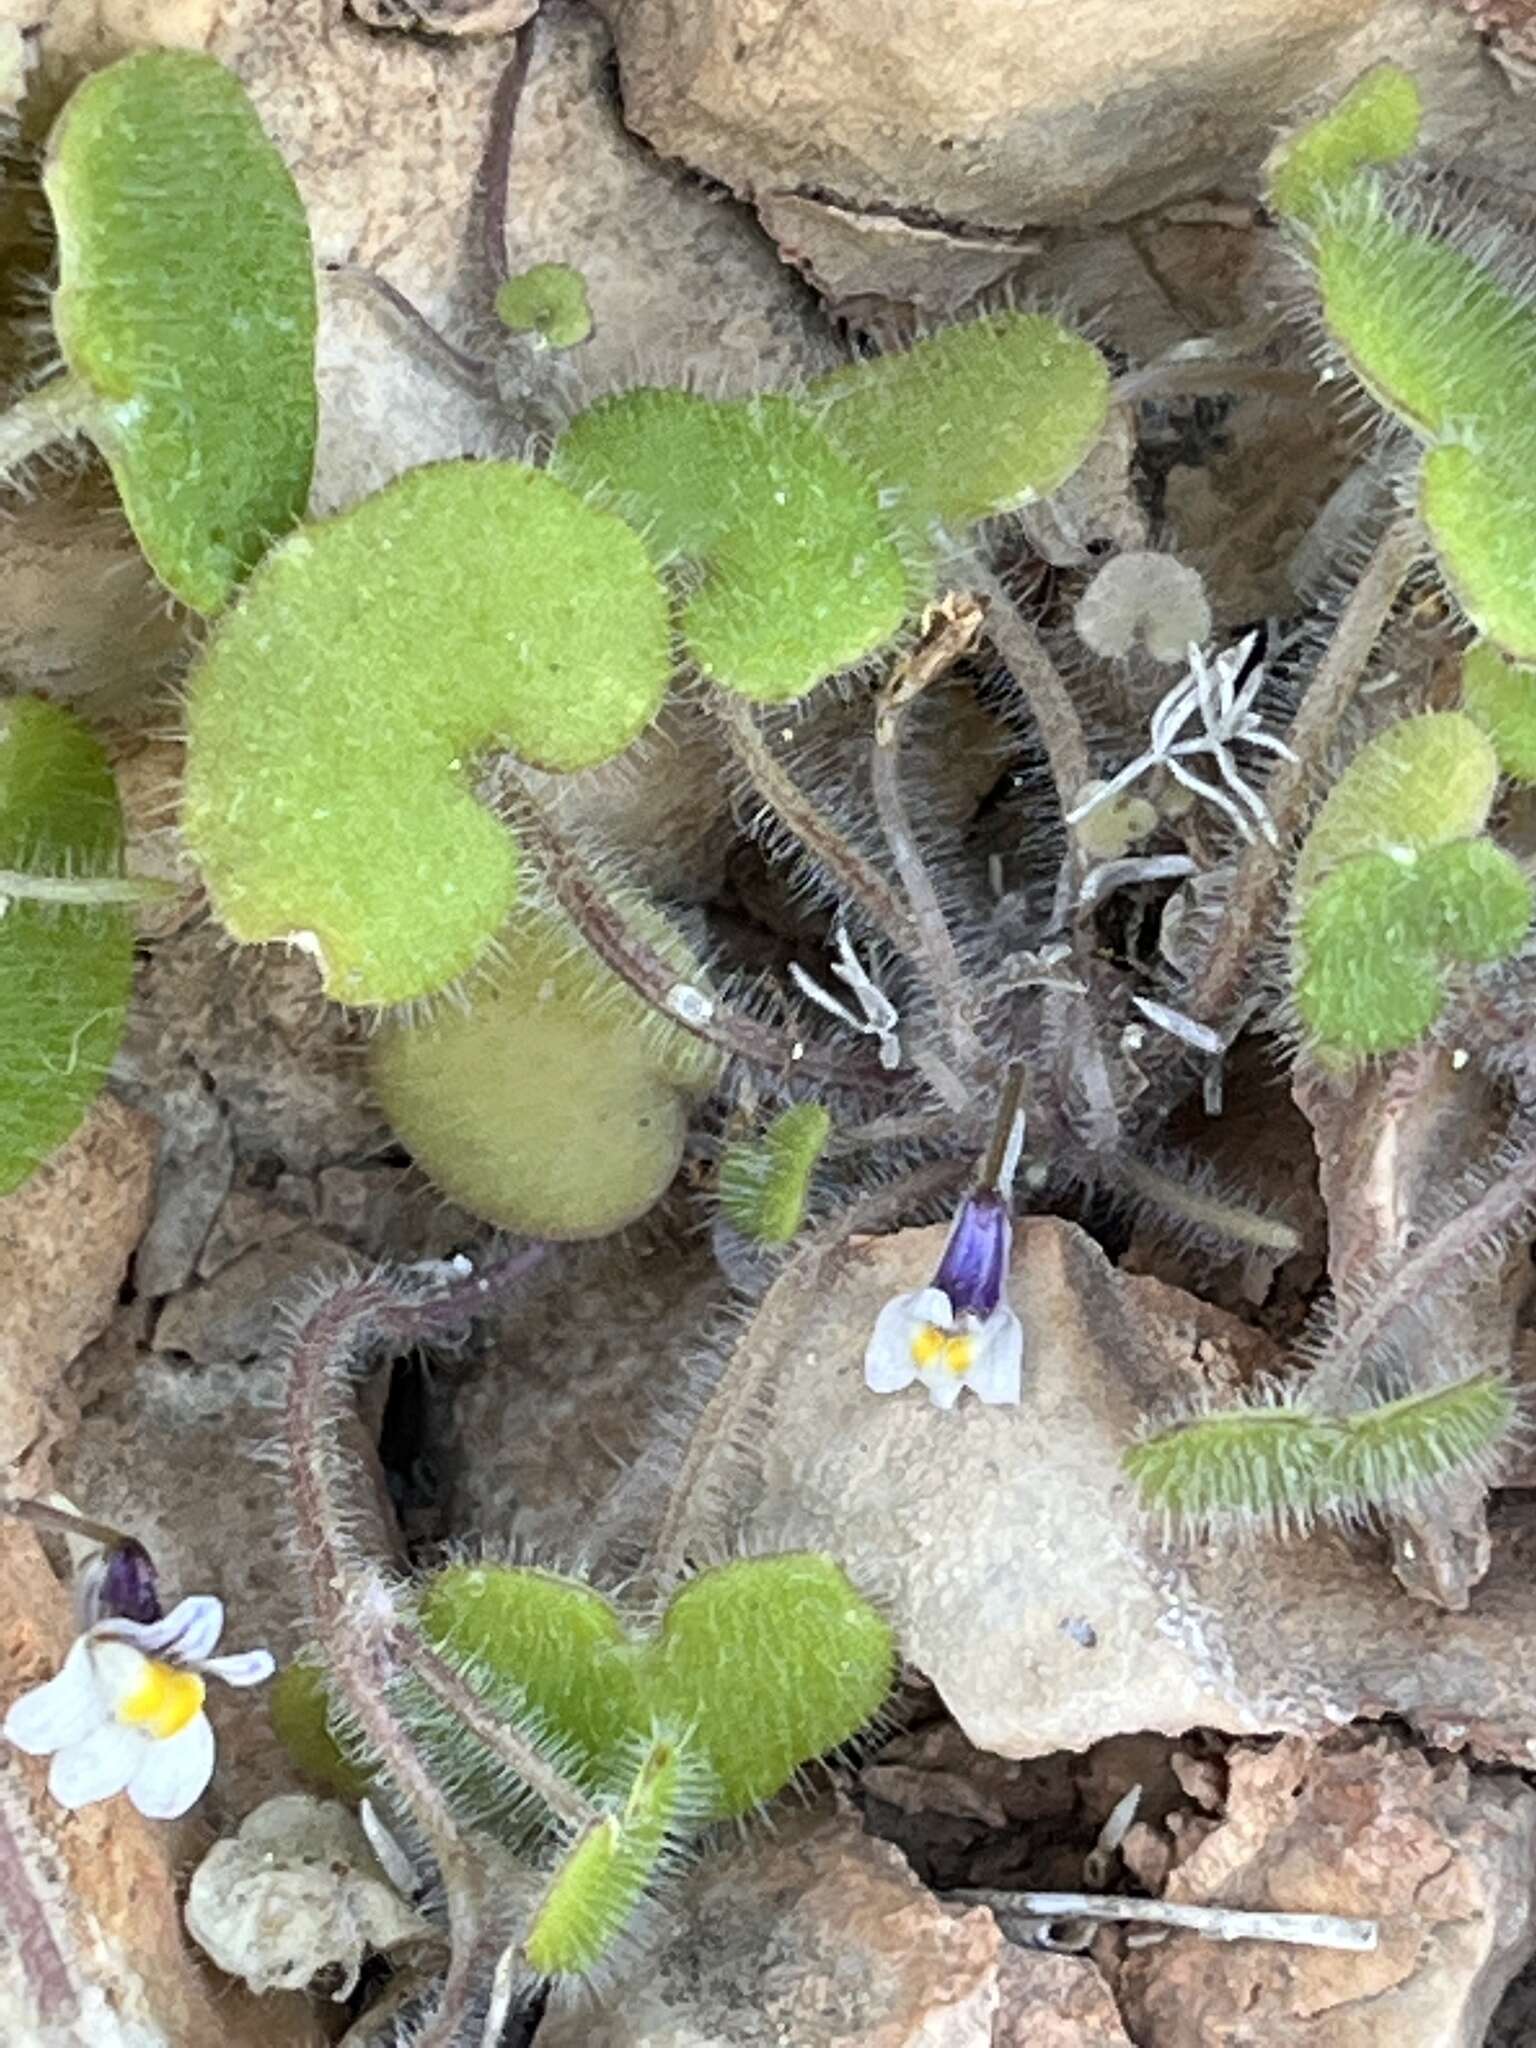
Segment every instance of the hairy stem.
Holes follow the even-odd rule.
[[[601,1811],[510,1724],[499,1719],[494,1709],[425,1639],[412,1629],[400,1630],[398,1655],[413,1677],[494,1757],[496,1763],[518,1777],[561,1819],[578,1828],[596,1824],[604,1817]]]
[[[983,631],[1023,696],[1039,732],[1064,816],[1073,808],[1092,774],[1083,728],[1070,691],[1035,632],[998,577],[974,554],[963,561],[962,574],[973,589],[987,601]]]
[[[1279,1218],[1265,1215],[1242,1204],[1198,1189],[1134,1156],[1120,1156],[1108,1168],[1109,1178],[1137,1197],[1198,1228],[1239,1244],[1285,1255],[1296,1253],[1302,1242],[1299,1232]]]
[[[945,1109],[876,1117],[863,1124],[834,1130],[825,1149],[828,1157],[843,1156],[890,1145],[945,1142],[962,1143],[969,1137],[979,1137],[984,1128],[984,1119],[974,1114],[958,1120],[953,1110]]]
[[[973,1076],[987,1066],[986,1055],[969,1016],[966,994],[967,982],[949,926],[914,832],[901,786],[899,760],[903,715],[898,711],[886,718],[884,731],[872,743],[870,755],[871,786],[876,812],[911,909],[927,983],[950,1042],[966,1072]]]
[[[1342,611],[1327,651],[1313,677],[1287,736],[1293,758],[1278,757],[1264,793],[1274,828],[1274,844],[1261,836],[1248,845],[1241,859],[1217,928],[1194,985],[1181,1007],[1200,1022],[1219,1027],[1240,996],[1257,945],[1269,925],[1291,843],[1302,823],[1309,794],[1402,587],[1423,552],[1423,536],[1415,516],[1405,514],[1388,527]]]
[[[416,2038],[417,2048],[467,2048],[484,2038],[481,2017],[497,1983],[508,1938],[494,1909],[495,1875],[482,1850],[466,1836],[429,1763],[393,1704],[406,1677],[428,1688],[510,1767],[568,1818],[588,1810],[577,1788],[554,1782],[559,1775],[510,1728],[488,1725],[488,1709],[401,1616],[384,1572],[368,1555],[385,1551],[379,1529],[342,1490],[334,1449],[352,1417],[351,1373],[371,1340],[412,1341],[464,1323],[501,1291],[514,1286],[541,1253],[535,1249],[495,1259],[478,1273],[451,1268],[446,1283],[428,1293],[379,1272],[342,1281],[307,1315],[292,1339],[285,1416],[290,1489],[312,1617],[340,1703],[408,1811],[438,1868],[447,1904],[451,1942],[449,1966],[434,2013]]]
[[[493,395],[495,390],[494,372],[487,361],[454,345],[407,295],[376,271],[357,265],[333,263],[325,266],[329,275],[364,288],[379,299],[406,324],[412,335],[456,375],[462,378],[480,395]]]
[[[795,1074],[811,1076],[832,1086],[887,1098],[901,1089],[902,1077],[880,1067],[877,1056],[864,1049],[831,1048],[735,1010],[718,997],[692,987],[611,903],[595,873],[557,830],[540,804],[508,775],[498,788],[498,796],[511,813],[520,837],[535,855],[557,904],[600,960],[659,1014],[725,1054],[765,1070],[781,1080]]]
[[[58,444],[88,432],[101,410],[100,405],[73,376],[63,375],[33,390],[0,414],[0,482],[11,480],[13,472],[28,459]]]
[[[919,945],[911,916],[878,872],[815,805],[772,752],[748,703],[730,692],[713,692],[710,705],[722,722],[730,747],[764,802],[839,890],[908,958],[919,955]]]
[[[731,1354],[693,1427],[647,1557],[646,1577],[659,1588],[669,1587],[686,1569],[700,1514],[713,1499],[729,1494],[729,1467],[748,1439],[774,1375],[773,1354],[749,1335],[743,1345]],[[924,1203],[957,1190],[971,1175],[970,1161],[962,1158],[929,1163],[853,1202],[810,1235],[776,1281],[774,1289],[788,1291],[804,1316],[815,1312],[820,1299],[813,1285],[822,1261],[856,1235],[890,1228]],[[776,1343],[784,1341],[795,1325],[777,1327]]]

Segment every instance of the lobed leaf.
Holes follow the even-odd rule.
[[[584,502],[551,477],[508,462],[452,463],[419,468],[339,517],[297,532],[269,555],[198,661],[187,686],[188,746],[182,827],[221,921],[242,941],[297,940],[319,953],[328,995],[357,1004],[401,1003],[446,987],[485,956],[517,897],[518,853],[512,836],[475,797],[475,770],[499,746],[545,768],[572,770],[617,754],[655,715],[671,669],[666,598],[637,538],[616,517]]]
[[[760,702],[787,701],[888,644],[931,585],[931,568],[914,568],[868,475],[834,448],[805,409],[785,396],[714,402],[677,390],[641,388],[601,401],[575,418],[555,446],[550,469],[574,488],[613,505],[641,531],[657,565],[691,564],[697,573],[681,595],[680,628],[690,656],[713,681]]]
[[[712,1775],[706,1810],[710,1817],[741,1816],[785,1786],[800,1767],[850,1738],[879,1710],[893,1678],[894,1650],[890,1629],[829,1558],[802,1554],[736,1561],[701,1573],[675,1595],[652,1635],[635,1637],[607,1599],[576,1582],[521,1568],[455,1565],[433,1575],[422,1593],[422,1622],[444,1646],[482,1671],[517,1682],[546,1731],[571,1755],[587,1755],[593,1785],[610,1784],[615,1754],[659,1723],[691,1730],[691,1744]]]
[[[603,965],[561,918],[525,909],[502,931],[497,961],[479,971],[455,1004],[439,1006],[427,1019],[390,1018],[370,1047],[371,1080],[394,1128],[421,1166],[450,1198],[507,1230],[558,1240],[604,1235],[637,1220],[662,1196],[680,1165],[691,1106],[719,1075],[719,1057],[694,1036],[666,1022]],[[647,913],[646,933],[691,984],[702,980],[697,964],[654,912]]]

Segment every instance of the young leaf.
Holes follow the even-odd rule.
[[[1505,852],[1480,838],[1497,780],[1497,761],[1489,739],[1466,713],[1434,713],[1401,722],[1364,747],[1334,785],[1301,852],[1296,871],[1293,983],[1297,1008],[1316,1050],[1362,1058],[1410,1046],[1431,1026],[1443,1006],[1442,970],[1448,961],[1480,965],[1516,951],[1531,920],[1531,889],[1518,865]]]
[[[1520,946],[1532,917],[1532,888],[1519,864],[1501,848],[1482,838],[1430,850],[1418,863],[1417,909],[1425,939],[1440,957],[1471,965],[1489,963],[1509,956]]]
[[[188,748],[182,827],[221,921],[242,941],[296,939],[319,953],[328,995],[359,1004],[401,1003],[446,987],[483,957],[516,899],[518,857],[512,836],[475,797],[476,765],[497,745],[549,769],[575,769],[617,754],[655,715],[671,673],[666,598],[637,538],[616,517],[584,502],[551,477],[511,463],[436,464],[414,471],[337,518],[299,531],[270,554],[195,666],[188,687]]]
[[[1302,1532],[1320,1517],[1347,1522],[1425,1502],[1446,1482],[1468,1476],[1488,1479],[1518,1417],[1514,1396],[1498,1374],[1486,1371],[1461,1381],[1375,1402],[1354,1413],[1327,1416],[1307,1407],[1305,1388],[1261,1395],[1230,1408],[1182,1419],[1127,1450],[1122,1461],[1143,1509],[1164,1519],[1184,1540],[1205,1541],[1231,1534]]]
[[[726,687],[762,702],[788,701],[888,643],[932,583],[901,549],[869,475],[837,452],[803,408],[784,396],[713,402],[679,390],[641,388],[601,401],[573,420],[555,447],[550,469],[576,489],[610,503],[640,530],[658,566],[687,562],[703,573],[685,588],[679,621],[689,653],[706,675]]]
[[[1366,854],[1334,870],[1306,897],[1292,949],[1296,1007],[1314,1046],[1356,1057],[1374,1056],[1413,1044],[1433,1023],[1443,1004],[1442,982],[1433,947],[1426,941],[1414,869],[1385,854]]]
[[[541,1975],[557,1977],[587,1976],[598,1966],[632,1918],[655,1877],[673,1837],[698,1808],[698,1789],[687,1743],[659,1732],[644,1747],[623,1804],[583,1830],[561,1860],[533,1914],[523,1945],[525,1960]]]
[[[1303,896],[1328,869],[1355,855],[1367,853],[1413,854],[1479,833],[1486,823],[1499,773],[1493,746],[1470,718],[1463,713],[1429,713],[1394,724],[1359,751],[1331,789],[1312,826],[1298,862],[1297,891]]]
[[[308,225],[294,182],[236,78],[209,56],[159,49],[130,56],[85,80],[68,103],[51,136],[44,186],[57,224],[59,283],[52,305],[57,339],[71,378],[88,401],[87,430],[105,454],[137,538],[156,574],[177,597],[203,613],[217,611],[270,543],[302,517],[310,483],[316,424],[314,365],[315,287]]]
[[[1362,167],[1394,162],[1417,146],[1422,101],[1412,76],[1392,64],[1381,64],[1365,74],[1326,115],[1306,127],[1278,148],[1269,164],[1269,194],[1276,211],[1303,220],[1314,220],[1332,195],[1349,186]]]
[[[900,491],[896,513],[922,543],[928,542],[935,525],[956,534],[993,515],[1023,506],[1056,490],[1077,468],[1103,426],[1108,407],[1108,369],[1100,351],[1048,315],[1010,312],[990,315],[937,331],[899,352],[849,365],[813,382],[809,393],[827,435],[861,471]]]
[[[132,984],[133,923],[122,905],[51,903],[0,893],[0,1195],[12,1191],[74,1131],[101,1087],[118,1044]],[[0,702],[0,868],[42,877],[111,876],[121,872],[122,825],[114,780],[100,746],[69,713],[40,698],[20,697]]]
[[[373,1083],[395,1130],[436,1183],[456,1201],[504,1228],[538,1237],[568,1239],[608,1234],[641,1217],[665,1192],[681,1160],[691,1104],[716,1080],[719,1058],[698,1039],[660,1018],[607,969],[562,920],[529,909],[501,934],[499,960],[477,973],[456,1004],[440,1006],[426,1021],[388,1020],[373,1041],[370,1064]],[[699,983],[701,971],[652,911],[644,917],[646,936],[665,951],[688,983]]]
[[[811,1179],[831,1131],[831,1116],[821,1104],[806,1102],[793,1105],[774,1119],[761,1136],[731,1143],[721,1162],[719,1188],[721,1207],[732,1225],[745,1236],[762,1245],[784,1245],[792,1241],[804,1223]]]
[[[546,263],[536,265],[504,282],[497,291],[494,308],[498,318],[510,331],[535,334],[552,347],[567,348],[577,345],[589,337],[593,325],[584,276],[579,270],[564,264]]]

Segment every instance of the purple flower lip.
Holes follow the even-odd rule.
[[[113,1546],[103,1559],[103,1576],[96,1594],[97,1605],[102,1618],[119,1618],[145,1624],[157,1622],[162,1615],[157,1576],[152,1560],[142,1545],[129,1538]]]
[[[967,1196],[957,1213],[933,1285],[948,1297],[953,1315],[971,1314],[984,1321],[997,1309],[1004,1293],[1011,1251],[1012,1227],[1007,1204],[996,1191],[985,1189]]]

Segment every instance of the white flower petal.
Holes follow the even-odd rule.
[[[49,1793],[65,1808],[74,1810],[112,1796],[124,1789],[139,1767],[151,1741],[142,1732],[110,1720],[79,1741],[60,1751],[53,1759],[48,1780]]]
[[[11,1706],[0,1729],[6,1739],[29,1754],[47,1755],[85,1738],[108,1717],[108,1708],[95,1683],[88,1638],[76,1638],[59,1672],[44,1684],[21,1695]]]
[[[99,1623],[96,1634],[130,1642],[146,1654],[160,1656],[178,1665],[196,1665],[206,1660],[215,1650],[224,1625],[224,1606],[217,1596],[191,1596],[178,1603],[168,1614],[152,1624],[116,1618]]]
[[[150,1743],[126,1787],[131,1804],[147,1819],[174,1819],[188,1811],[204,1793],[213,1773],[216,1751],[214,1733],[206,1715],[198,1712],[175,1736]]]
[[[1016,1405],[1020,1402],[1022,1387],[1023,1332],[1017,1316],[1005,1305],[1000,1305],[987,1320],[977,1335],[977,1355],[964,1380],[982,1402],[994,1405]]]
[[[252,1687],[272,1677],[276,1667],[275,1658],[263,1648],[242,1653],[234,1653],[203,1660],[199,1668],[202,1675],[215,1677],[233,1687]]]
[[[932,1320],[948,1325],[951,1307],[945,1294],[931,1287],[894,1297],[882,1307],[865,1351],[864,1366],[866,1385],[873,1391],[881,1393],[898,1391],[912,1384],[918,1374],[911,1353],[912,1334],[923,1324]]]
[[[958,1375],[943,1364],[922,1372],[919,1376],[927,1390],[931,1404],[943,1410],[953,1409],[966,1382],[965,1376]]]

